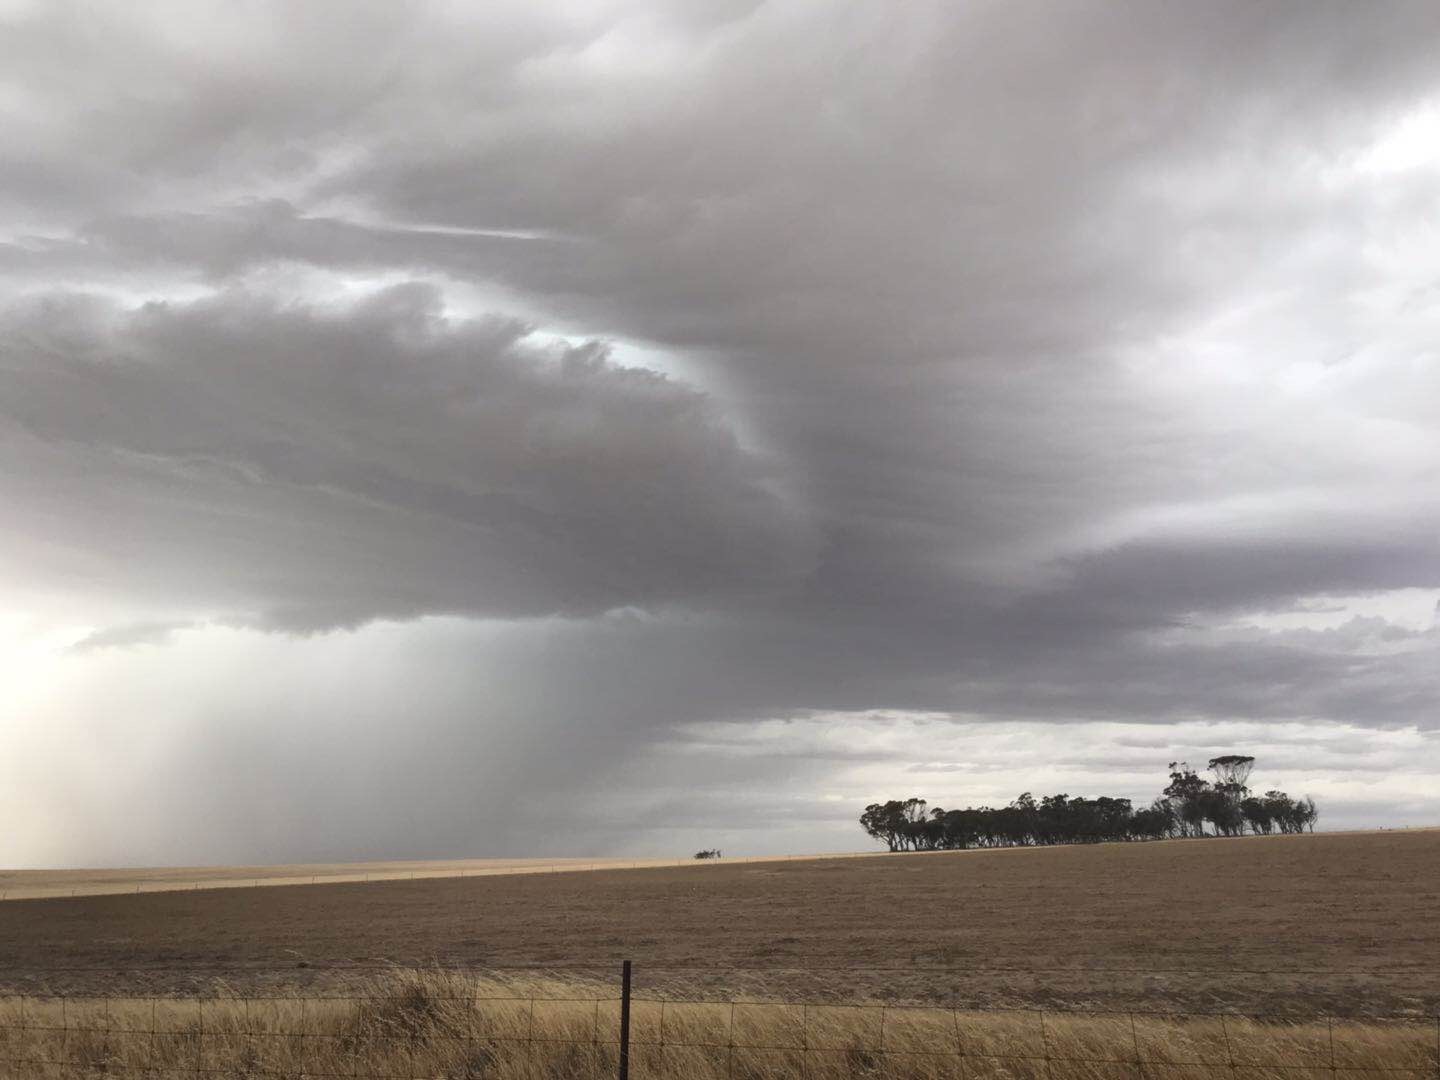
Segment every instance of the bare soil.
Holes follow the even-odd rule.
[[[289,864],[250,866],[156,867],[72,869],[0,870],[0,900],[33,899],[207,889],[433,879],[617,869],[652,868],[692,865],[693,860],[595,858],[471,859]],[[768,856],[739,859],[730,862],[773,862],[794,860],[798,856]],[[873,852],[831,857],[875,857]]]
[[[1410,1013],[1440,1009],[1440,830],[1186,841],[527,875],[179,892],[0,903],[0,984],[11,989],[192,990],[219,979],[239,988],[333,987],[373,964],[462,966],[484,971],[543,965],[612,978],[622,958],[633,958],[642,985],[684,986],[687,992],[965,1003],[1245,1009],[1254,1012]]]

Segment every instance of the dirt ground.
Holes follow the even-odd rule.
[[[549,965],[612,980],[622,958],[633,958],[641,984],[713,992],[1002,1004],[1055,1003],[1357,1013],[1440,1012],[1440,830],[903,855],[890,857],[200,891],[16,901],[0,904],[0,984],[12,989],[190,990],[220,978],[232,987],[327,987],[361,975],[368,964],[457,965],[489,970]]]
[[[254,866],[162,867],[44,870],[0,870],[0,900],[33,899],[96,895],[112,895],[185,890],[433,879],[617,869],[656,868],[692,865],[693,860],[596,858],[542,859],[490,859],[478,859],[289,864]],[[733,863],[790,861],[808,856],[768,856],[729,860]],[[873,852],[832,857],[875,857]]]

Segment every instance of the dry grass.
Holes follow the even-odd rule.
[[[222,991],[202,999],[5,999],[0,1006],[0,1056],[5,1077],[58,1078],[141,1075],[159,1080],[200,1077],[525,1078],[602,1078],[616,1075],[619,1009],[613,986],[549,980],[505,982],[446,973],[397,971],[339,998],[245,999]],[[1023,1078],[1245,1077],[1272,1080],[1363,1075],[1345,1070],[1385,1070],[1384,1075],[1432,1080],[1437,1070],[1435,1019],[1270,1022],[1236,1017],[961,1011],[924,1007],[637,1000],[632,1015],[632,1077],[828,1079],[868,1075],[896,1080]]]

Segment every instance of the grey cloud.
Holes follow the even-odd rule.
[[[521,230],[482,230],[363,222],[342,217],[303,213],[286,198],[253,199],[195,210],[113,215],[88,220],[66,237],[18,236],[0,247],[0,269],[13,274],[74,274],[117,278],[147,270],[202,274],[208,281],[223,282],[262,267],[286,261],[372,272],[401,270],[421,274],[442,268],[454,273],[484,274],[508,260],[522,244],[573,245],[572,239]]]
[[[435,654],[413,708],[361,711],[374,761],[405,759],[416,777],[444,768],[406,740],[496,758],[487,792],[445,803],[447,815],[493,811],[522,786],[585,789],[688,725],[889,709],[978,717],[995,726],[1118,719],[1166,726],[1238,719],[1433,729],[1440,692],[1435,635],[1362,620],[1332,631],[1236,631],[1225,620],[1393,588],[1440,588],[1440,369],[1434,364],[1433,259],[1408,237],[1440,208],[1433,168],[1385,176],[1359,168],[1375,141],[1440,98],[1435,5],[1263,4],[912,4],[895,11],[807,4],[616,5],[607,7],[263,6],[238,13],[41,6],[0,38],[12,154],[0,173],[0,433],[1,563],[16,594],[92,612],[102,642],[144,625],[198,620],[315,634],[292,649],[386,640],[382,621],[452,614],[493,623],[425,636]],[[175,760],[225,761],[207,740],[269,770],[274,804],[302,781],[245,734],[238,715],[207,704]],[[724,773],[739,817],[787,774],[811,785],[844,754],[800,747]],[[669,377],[618,362],[637,345],[667,360]],[[394,848],[412,825],[364,822]],[[489,316],[444,314],[478,293]]]
[[[131,590],[183,605],[208,592],[215,615],[315,628],[384,616],[448,612],[512,616],[592,613],[626,605],[663,605],[783,588],[810,560],[806,523],[771,488],[766,463],[743,450],[704,396],[662,375],[613,365],[602,345],[549,346],[532,341],[531,328],[510,319],[449,323],[436,312],[430,289],[402,286],[336,312],[230,294],[190,305],[160,304],[129,314],[80,300],[46,302],[14,312],[4,327],[0,406],[15,470],[5,486],[12,514],[44,519],[73,538],[94,535],[79,561],[96,589]]]
[[[170,641],[176,631],[187,628],[190,624],[182,623],[150,622],[111,626],[91,633],[69,647],[70,653],[82,653],[96,649],[125,648],[147,645],[162,645]]]

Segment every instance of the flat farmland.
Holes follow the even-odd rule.
[[[518,859],[471,859],[289,864],[244,866],[156,867],[43,870],[0,870],[0,900],[35,899],[198,890],[475,877],[602,870],[670,867],[690,865],[690,859],[542,858]],[[735,860],[731,862],[763,862],[790,861],[804,856],[774,856]],[[873,857],[873,852],[836,857]]]
[[[456,966],[495,972],[543,965],[610,979],[621,958],[632,958],[644,981],[743,992],[1006,1003],[1221,1005],[1269,1010],[1405,1011],[1440,1007],[1440,831],[1414,831],[1126,844],[668,867],[26,900],[0,904],[0,979],[13,989],[48,987],[193,989],[215,979],[234,985],[304,986],[350,978],[371,965]]]

